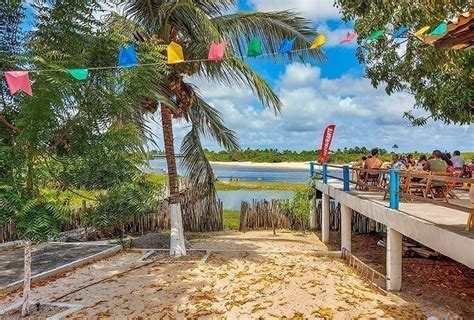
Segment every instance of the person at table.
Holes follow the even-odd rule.
[[[406,170],[407,168],[407,167],[403,161],[401,161],[400,156],[399,154],[393,153],[392,156],[392,163],[391,167],[394,169],[401,170]]]
[[[407,157],[407,165],[411,167],[414,167],[416,164],[416,162],[414,158],[413,159],[413,154],[408,154]]]
[[[364,164],[364,168],[367,169],[378,169],[381,167],[382,163],[382,162],[379,158],[379,152],[378,148],[375,148],[371,150],[371,157],[366,160]]]
[[[452,155],[451,161],[453,165],[454,168],[464,168],[465,162],[462,156],[461,155],[460,151],[457,150],[453,152],[453,157]]]
[[[446,173],[447,165],[447,163],[442,159],[443,153],[439,150],[434,150],[432,154],[432,158],[425,163],[423,167],[423,170],[432,172],[437,173]]]
[[[417,169],[423,169],[424,166],[427,162],[428,161],[426,155],[420,155],[418,162],[416,165]]]
[[[441,158],[442,160],[446,162],[447,166],[452,168],[453,166],[453,164],[450,158],[451,158],[451,155],[448,153],[442,153]]]

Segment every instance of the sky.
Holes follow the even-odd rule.
[[[264,108],[249,88],[236,85],[228,87],[200,78],[187,79],[197,86],[200,94],[209,103],[220,111],[227,126],[234,130],[239,137],[242,148],[270,148],[282,150],[287,149],[298,151],[319,149],[324,128],[329,124],[336,124],[336,129],[331,149],[359,146],[371,148],[375,146],[390,150],[392,145],[397,144],[400,151],[430,151],[434,149],[474,151],[474,131],[472,126],[445,125],[441,122],[430,121],[424,127],[411,127],[406,119],[402,118],[404,112],[412,109],[414,98],[406,93],[386,94],[383,87],[374,88],[364,76],[364,66],[359,64],[355,56],[356,42],[343,45],[338,44],[352,28],[351,23],[342,21],[340,14],[333,4],[333,0],[239,0],[239,11],[271,11],[291,9],[311,20],[314,28],[327,36],[323,51],[328,59],[322,63],[304,63],[299,62],[274,64],[262,58],[250,58],[245,61],[269,83],[281,99],[283,106],[280,115]],[[175,148],[178,153],[183,136],[189,131],[189,124],[182,122],[176,122],[174,127],[175,131]],[[155,141],[162,150],[162,133],[159,124],[159,115],[155,115],[157,122],[150,124],[156,134]],[[204,140],[204,147],[213,150],[222,150],[212,141]]]
[[[396,93],[388,96],[382,87],[375,89],[364,76],[364,66],[359,64],[355,56],[356,43],[340,46],[339,42],[351,29],[351,23],[343,22],[337,9],[333,7],[333,0],[243,0],[239,2],[239,11],[268,11],[293,9],[311,20],[315,28],[326,35],[328,40],[323,50],[327,58],[327,62],[305,64],[298,62],[286,64],[274,64],[258,58],[247,59],[248,63],[271,85],[282,101],[283,105],[281,114],[275,115],[271,110],[265,109],[248,88],[235,86],[229,87],[209,82],[205,79],[190,79],[198,87],[200,93],[208,102],[222,113],[226,124],[238,134],[242,148],[271,148],[296,150],[314,150],[320,147],[323,130],[330,123],[336,124],[336,130],[331,149],[359,146],[373,147],[377,146],[390,150],[392,145],[397,144],[400,151],[429,151],[436,149],[451,151],[458,149],[468,151],[474,150],[472,126],[445,125],[440,122],[431,121],[423,127],[411,127],[406,119],[402,118],[403,112],[411,109],[414,103],[413,97],[406,93]],[[184,123],[176,123],[175,128],[176,147],[178,151],[182,138],[190,128]],[[219,146],[210,141],[204,141],[204,147],[214,150],[220,150]],[[158,145],[162,146],[160,128],[156,128]]]

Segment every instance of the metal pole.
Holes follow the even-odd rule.
[[[390,198],[389,196],[390,204],[390,208],[398,210],[399,208],[399,177],[398,170],[394,169],[390,170],[389,192]]]
[[[327,173],[328,175],[328,171],[327,164],[323,164],[323,183],[326,184],[327,184],[328,180]]]
[[[343,191],[347,192],[348,191],[350,190],[349,181],[349,168],[346,164],[344,167],[343,165]]]

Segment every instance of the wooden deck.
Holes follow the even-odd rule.
[[[370,192],[351,189],[349,192],[344,192],[342,182],[337,180],[329,180],[327,185],[320,181],[316,181],[316,188],[336,200],[358,212],[391,228],[414,240],[474,269],[474,230],[466,231],[466,225],[469,214],[468,212],[444,207],[436,204],[417,202],[400,202],[399,210],[389,209],[388,200],[383,200],[383,192]],[[461,195],[461,200],[456,200],[456,204],[469,208],[470,204],[466,194]]]

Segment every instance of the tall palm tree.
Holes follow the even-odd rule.
[[[234,132],[224,125],[220,112],[208,104],[197,92],[196,88],[188,82],[189,76],[202,77],[229,85],[245,85],[251,88],[263,105],[272,109],[277,113],[281,107],[280,100],[267,83],[240,58],[244,54],[247,43],[254,37],[261,39],[264,52],[271,53],[264,57],[273,60],[311,59],[322,60],[323,56],[319,50],[292,52],[284,56],[270,54],[278,51],[279,46],[284,38],[295,38],[294,50],[306,48],[317,33],[309,26],[311,22],[290,11],[270,12],[237,12],[237,0],[122,0],[124,16],[138,24],[139,30],[133,34],[138,41],[158,41],[168,44],[173,41],[181,45],[188,60],[206,58],[208,53],[210,42],[227,41],[226,59],[220,62],[197,61],[169,66],[170,70],[166,83],[157,83],[157,87],[163,88],[174,102],[174,106],[156,100],[150,99],[160,105],[163,136],[169,177],[171,230],[170,254],[178,256],[186,254],[179,201],[178,179],[174,146],[173,119],[183,119],[191,124],[191,128],[184,138],[181,147],[185,172],[192,184],[202,190],[209,201],[209,208],[215,200],[214,176],[211,167],[204,154],[200,139],[204,137],[213,138],[225,149],[234,149],[239,148],[238,140]]]

